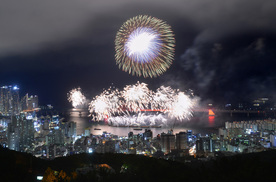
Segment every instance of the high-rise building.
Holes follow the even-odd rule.
[[[73,138],[77,136],[76,129],[76,122],[70,121],[72,122],[67,123],[67,127],[65,131],[66,136],[69,137],[73,137]]]
[[[21,102],[21,107],[22,111],[27,110],[28,110],[28,100],[29,96],[28,98],[28,92],[27,94],[23,96],[20,102]]]
[[[19,151],[19,142],[20,138],[19,135],[19,131],[17,127],[16,127],[11,123],[9,123],[8,126],[7,139],[8,137],[8,147],[10,150],[14,150]]]
[[[175,149],[175,135],[174,135],[171,133],[165,134],[167,133],[161,133],[161,148],[162,152],[164,152],[166,154],[171,152],[171,150]]]
[[[144,140],[151,140],[152,139],[152,135],[153,135],[151,130],[149,129],[145,129],[145,132],[143,134]]]
[[[9,102],[10,104],[9,100],[10,100],[9,98],[11,97],[10,90],[8,86],[3,86],[1,87],[0,96],[0,112],[4,115],[8,115],[10,109]]]
[[[20,102],[19,89],[17,86],[13,86],[15,87],[12,87],[11,92],[11,109],[12,107],[11,113],[14,114],[19,114],[21,111],[21,106]]]
[[[128,139],[133,139],[133,135],[134,135],[132,131],[128,133]]]
[[[51,145],[47,146],[47,150],[46,148],[47,152],[47,158],[54,159],[56,156],[57,145]]]
[[[197,153],[200,152],[198,153],[203,152],[213,152],[213,142],[211,138],[207,137],[200,137],[199,140],[196,141],[196,149]]]
[[[193,140],[192,130],[187,130],[188,144],[190,144]]]
[[[180,132],[176,134],[176,149],[188,149],[188,137],[186,132]]]
[[[14,116],[12,116],[11,121],[8,126],[8,145],[9,149],[19,151],[24,151],[31,146],[34,141],[34,137],[35,131],[34,127],[33,120],[32,118],[26,118],[26,116],[24,113],[20,113],[20,115]]]
[[[91,132],[89,127],[84,129],[86,130],[85,131],[84,136],[90,136]]]
[[[272,147],[276,147],[276,135],[270,135],[270,142]]]
[[[110,141],[105,141],[104,148],[103,154],[104,153],[115,153],[115,147],[116,141],[112,140],[108,140]]]
[[[21,126],[20,130],[21,132],[21,143],[20,147],[22,151],[23,150],[30,147],[34,141],[34,136],[35,132],[33,120],[32,118],[26,118],[26,116],[22,116],[19,121]]]
[[[28,99],[28,110],[31,110],[38,107],[38,96],[36,95],[33,96],[32,94]]]
[[[9,149],[19,151],[20,149],[20,133],[21,133],[20,131],[19,122],[17,122],[18,118],[18,116],[12,116],[11,119],[11,121],[8,125],[8,130],[7,134],[8,140],[8,147]]]
[[[10,115],[14,115],[20,113],[21,109],[21,106],[19,96],[19,88],[16,86],[3,86],[1,87],[0,88],[0,112],[4,115],[8,116]]]
[[[55,130],[51,130],[49,134],[46,137],[46,145],[60,145],[64,144],[64,130],[60,129],[53,129]]]

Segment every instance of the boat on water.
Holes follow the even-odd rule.
[[[135,128],[132,130],[142,130],[142,128]]]

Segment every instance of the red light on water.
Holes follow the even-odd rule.
[[[209,116],[208,121],[209,119],[209,124],[212,125],[213,125],[215,120],[215,116]]]

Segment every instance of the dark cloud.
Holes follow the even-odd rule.
[[[275,31],[275,23],[276,18],[275,14],[276,4],[273,0],[244,0],[246,1],[235,0],[224,2],[217,0],[177,0],[167,1],[163,0],[153,1],[139,0],[132,1],[122,0],[114,1],[110,0],[92,1],[87,1],[61,0],[57,1],[51,0],[45,1],[27,0],[23,2],[18,0],[12,1],[2,0],[0,10],[1,13],[0,20],[1,31],[0,36],[1,41],[0,46],[0,55],[31,52],[42,49],[50,45],[62,42],[68,43],[68,41],[79,37],[88,28],[94,35],[94,43],[98,39],[104,40],[108,29],[116,27],[130,17],[139,14],[146,14],[153,15],[171,22],[184,18],[192,22],[201,32],[197,37],[197,41],[214,39],[225,35],[247,30],[258,29],[258,30],[269,29]],[[101,29],[104,32],[96,32]]]
[[[181,58],[183,70],[188,74],[184,76],[191,77],[190,85],[198,90],[204,98],[211,98],[217,102],[238,102],[251,101],[254,99],[261,97],[268,97],[273,98],[275,91],[276,75],[274,71],[276,64],[274,60],[275,56],[274,50],[275,44],[275,35],[266,36],[267,38],[242,35],[237,35],[225,40],[221,39],[221,43],[209,44],[195,44],[184,53]],[[235,42],[232,40],[238,40]]]
[[[30,90],[36,94],[41,94],[45,101],[66,102],[66,92],[74,87],[80,86],[91,97],[113,83],[119,87],[141,81],[148,83],[153,90],[163,84],[170,85],[184,90],[193,89],[202,99],[220,102],[227,102],[233,100],[249,100],[255,97],[272,95],[275,90],[275,74],[273,70],[275,57],[274,51],[275,47],[276,17],[276,3],[272,0],[233,0],[225,2],[217,0],[175,0],[169,1],[161,0],[155,1],[137,0],[133,1],[121,0],[116,1],[110,0],[88,1],[62,0],[56,1],[52,0],[44,1],[28,0],[24,1],[12,1],[2,0],[0,8],[0,65],[1,69],[0,76],[0,84],[11,84],[15,82],[21,84],[25,91]],[[157,17],[166,21],[171,25],[176,37],[176,48],[174,65],[163,75],[154,79],[148,79],[133,77],[118,69],[114,59],[114,39],[117,31],[125,20],[140,14],[146,14]]]

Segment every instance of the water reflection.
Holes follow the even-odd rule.
[[[71,110],[69,111],[70,115],[65,119],[68,121],[73,121],[77,123],[77,134],[80,135],[84,134],[86,128],[90,128],[91,133],[94,135],[99,135],[103,133],[103,131],[114,134],[120,136],[127,136],[130,131],[131,131],[135,134],[137,134],[143,132],[146,128],[142,128],[142,130],[134,130],[137,128],[131,127],[115,127],[107,125],[107,124],[96,122],[91,121],[88,112],[84,110]],[[216,120],[214,116],[213,118],[208,118],[208,114],[203,114],[194,117],[189,121],[182,123],[175,123],[175,121],[174,120],[166,126],[164,126],[160,128],[147,128],[153,130],[152,131],[154,136],[163,132],[167,133],[169,129],[173,129],[174,133],[179,133],[180,131],[193,130],[193,133],[199,133],[203,134],[212,133],[217,133],[217,130],[213,127],[219,127],[223,125],[221,121],[220,120]]]
[[[213,127],[215,120],[215,116],[210,116],[208,117],[209,125]]]
[[[200,133],[204,135],[211,133],[218,133],[218,127],[224,127],[226,121],[242,121],[266,119],[266,118],[271,117],[260,113],[247,115],[246,113],[241,113],[237,114],[237,113],[231,115],[230,113],[218,113],[213,116],[209,116],[208,113],[195,113],[193,117],[188,121],[180,123],[175,122],[173,119],[168,125],[161,128],[150,128],[152,131],[154,136],[163,132],[167,132],[168,130],[173,129],[174,133],[177,133],[181,131],[193,130],[193,133]],[[67,119],[69,121],[73,121],[77,123],[77,134],[80,135],[84,133],[85,128],[90,128],[92,134],[96,135],[100,135],[104,131],[120,136],[127,136],[130,131],[133,131],[135,135],[144,131],[144,129],[140,131],[134,130],[134,127],[114,127],[107,125],[103,123],[95,122],[90,121],[89,115],[88,111],[84,110],[70,110],[70,114]]]

